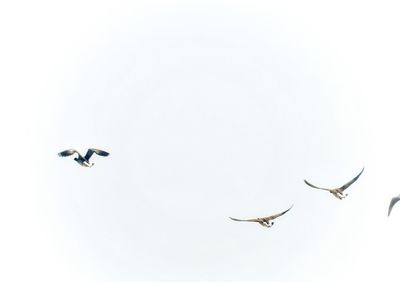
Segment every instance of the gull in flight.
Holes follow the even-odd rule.
[[[105,157],[109,155],[109,153],[105,151],[97,149],[89,148],[85,156],[82,156],[77,150],[73,149],[66,150],[59,153],[57,154],[61,157],[67,157],[72,155],[76,153],[78,157],[75,157],[74,160],[79,164],[84,167],[91,167],[95,164],[89,161],[92,156],[95,152],[97,155]]]
[[[392,198],[390,203],[388,213],[388,218],[390,215],[391,211],[393,207],[400,199],[400,195],[397,196]]]
[[[338,188],[333,188],[331,189],[318,187],[310,183],[305,180],[304,181],[307,185],[313,188],[323,190],[328,191],[332,194],[337,198],[341,200],[345,198],[348,194],[343,194],[344,190],[345,190],[355,182],[360,176],[363,173],[364,169],[364,167],[359,174],[354,178],[342,186]]]
[[[251,219],[238,219],[230,217],[229,217],[231,220],[245,222],[255,222],[260,224],[265,227],[272,227],[274,223],[273,221],[274,219],[283,215],[289,211],[293,206],[293,204],[291,207],[283,212],[273,215],[266,217],[257,218]]]

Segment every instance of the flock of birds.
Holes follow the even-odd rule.
[[[94,153],[100,156],[106,157],[110,154],[104,150],[89,148],[84,156],[80,154],[76,149],[72,149],[65,150],[57,154],[61,157],[67,157],[76,154],[78,155],[74,159],[78,164],[84,167],[91,167],[95,164],[90,160]],[[337,198],[341,200],[345,198],[349,194],[344,194],[344,191],[348,188],[360,177],[364,170],[364,167],[359,174],[351,180],[345,184],[340,187],[336,188],[324,188],[316,186],[305,180],[303,181],[310,187],[316,189],[327,191]],[[231,217],[229,218],[234,221],[245,222],[253,222],[258,223],[263,226],[268,228],[273,226],[274,224],[273,220],[287,213],[293,206],[293,204],[290,208],[280,213],[275,214],[270,216],[248,219],[239,219]],[[400,195],[392,198],[390,202],[388,212],[389,217],[393,207],[400,199]]]

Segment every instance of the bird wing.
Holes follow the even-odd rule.
[[[267,217],[264,219],[272,220],[283,215],[289,211],[293,206],[293,203],[290,208],[280,213]]]
[[[80,156],[79,152],[74,149],[69,149],[64,151],[63,151],[59,153],[58,152],[58,156],[63,157],[65,157],[73,155],[75,153],[76,153]]]
[[[240,219],[229,217],[231,220],[242,222],[259,222],[259,220],[257,219]]]
[[[109,155],[109,153],[105,151],[97,149],[92,148],[88,149],[88,150],[85,156],[86,161],[87,160],[89,160],[93,154],[94,153],[95,153],[100,156],[104,156],[104,157]]]
[[[326,188],[324,188],[318,187],[312,184],[305,180],[303,181],[309,186],[313,188],[323,190],[330,191],[330,189]]]
[[[388,216],[390,216],[391,211],[393,207],[400,199],[400,195],[396,197],[394,197],[392,198],[390,203],[388,212]]]
[[[364,167],[359,174],[354,178],[347,183],[343,185],[343,186],[339,188],[342,192],[343,191],[346,189],[356,181],[360,176],[363,172],[364,171]]]

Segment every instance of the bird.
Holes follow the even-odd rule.
[[[328,191],[332,194],[337,198],[341,200],[345,198],[349,194],[343,194],[344,190],[345,190],[355,182],[360,176],[363,173],[364,169],[364,167],[359,174],[354,178],[342,186],[338,188],[333,188],[331,189],[318,187],[310,183],[306,180],[303,181],[309,186],[313,188],[323,190]]]
[[[400,199],[400,195],[399,195],[395,197],[394,197],[391,199],[388,211],[388,218],[390,215],[391,211],[393,207]]]
[[[89,161],[92,156],[95,152],[97,155],[105,157],[109,155],[109,153],[105,151],[97,149],[91,148],[90,147],[87,151],[85,156],[82,156],[77,150],[73,149],[69,149],[58,153],[58,156],[63,157],[67,157],[77,153],[78,157],[75,157],[74,160],[79,164],[84,167],[91,167],[95,164]]]
[[[247,222],[254,222],[258,223],[263,226],[268,228],[272,227],[274,223],[272,220],[276,219],[276,218],[281,216],[288,212],[293,206],[293,204],[292,203],[291,207],[283,212],[273,215],[265,217],[250,219],[240,219],[229,217],[230,219],[234,221]]]

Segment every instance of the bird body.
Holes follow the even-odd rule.
[[[85,159],[84,159],[80,154],[78,158],[74,158],[75,161],[82,166],[87,167],[91,167],[95,164],[94,163],[90,163],[89,161]]]
[[[242,222],[254,222],[258,223],[263,226],[268,228],[273,226],[274,222],[271,220],[275,220],[274,219],[281,216],[289,211],[293,206],[293,204],[291,207],[283,212],[270,216],[257,218],[251,219],[240,219],[229,217],[232,220]]]
[[[85,155],[86,156],[82,156],[78,151],[74,149],[70,149],[63,151],[57,154],[61,157],[67,157],[72,155],[76,153],[78,155],[74,159],[77,163],[84,167],[91,167],[95,164],[92,162],[90,162],[90,159],[94,153],[100,156],[107,156],[110,154],[107,152],[102,150],[90,148]]]
[[[342,186],[338,188],[330,188],[332,189],[326,188],[322,188],[314,185],[305,180],[304,181],[307,185],[315,189],[318,189],[328,191],[337,198],[341,200],[345,198],[348,195],[343,193],[343,192],[357,180],[363,172],[364,171],[364,167],[359,174],[351,180]]]

